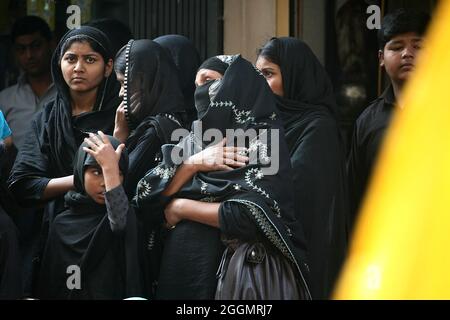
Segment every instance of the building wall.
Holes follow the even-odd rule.
[[[262,46],[267,40],[274,36],[289,36],[289,0],[224,0],[224,54],[231,54],[240,53],[250,61],[254,61],[256,57],[256,50]],[[302,34],[302,39],[309,44],[323,64],[325,60],[325,10],[326,0],[301,0],[302,10],[301,8],[302,16],[300,19]]]
[[[224,0],[224,54],[234,54],[241,53],[243,57],[253,62],[256,60],[256,50],[262,46],[267,40],[276,35],[277,22],[276,19],[277,0]]]

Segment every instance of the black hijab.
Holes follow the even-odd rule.
[[[93,166],[100,167],[94,157],[90,155],[83,150],[83,146],[89,148],[89,145],[84,141],[80,146],[74,160],[74,191],[70,191],[65,195],[65,200],[68,207],[76,208],[76,211],[81,213],[96,212],[106,212],[106,206],[97,204],[88,194],[87,196],[84,185],[84,173],[87,166]],[[128,153],[125,148],[122,152],[119,162],[119,168],[124,178],[124,183],[128,172],[128,165],[129,161],[128,157]],[[111,143],[111,144],[115,150],[121,144],[118,140],[111,136],[107,136]]]
[[[336,106],[331,83],[324,69],[309,47],[300,40],[292,38],[272,38],[261,50],[261,56],[280,66],[283,81],[284,97],[276,96],[278,108],[283,121],[292,164],[294,169],[292,177],[295,183],[296,201],[296,208],[303,223],[308,246],[311,269],[311,290],[314,298],[326,299],[329,295],[346,252],[347,242],[348,206],[345,162],[340,134],[336,120]]]
[[[178,70],[180,85],[184,98],[184,103],[186,108],[187,116],[186,127],[190,128],[190,124],[196,119],[196,111],[194,107],[195,78],[198,67],[200,64],[200,57],[198,52],[193,43],[187,38],[181,35],[171,34],[173,35],[164,35],[153,40],[171,53],[170,54]]]
[[[105,65],[113,57],[111,53],[109,41],[105,34],[99,30],[88,26],[83,26],[78,29],[74,29],[65,34],[59,43],[53,55],[51,64],[53,81],[57,89],[57,94],[50,113],[44,135],[41,138],[41,145],[48,148],[58,172],[62,175],[70,175],[72,172],[72,163],[76,151],[83,138],[86,137],[88,132],[96,132],[100,130],[108,134],[112,134],[114,127],[114,119],[116,109],[120,103],[118,96],[120,86],[117,81],[114,72],[107,78],[105,78],[98,88],[96,101],[92,111],[73,117],[72,112],[71,99],[69,89],[63,77],[60,64],[63,54],[62,50],[68,45],[66,44],[76,39],[89,39],[97,45],[99,52],[105,60]]]
[[[272,38],[261,50],[260,56],[267,57],[275,63],[279,65],[281,72],[283,81],[284,97],[277,102],[282,111],[291,112],[300,112],[310,108],[326,107],[331,114],[336,115],[337,109],[332,84],[325,70],[315,55],[306,43],[298,39],[287,37],[280,38]]]
[[[142,40],[130,40],[128,44],[120,50],[117,57],[125,55],[125,61],[124,84],[125,88],[124,97],[124,102],[130,127],[135,128],[149,116],[153,116],[164,113],[169,114],[176,114],[182,112],[184,108],[182,95],[179,86],[179,81],[176,67],[171,59],[163,48],[158,44],[151,40],[144,39]]]
[[[123,99],[129,126],[134,130],[128,139],[127,146],[132,150],[139,139],[149,127],[154,127],[161,142],[166,143],[170,142],[171,134],[174,129],[181,124],[181,115],[184,111],[183,97],[180,89],[176,66],[162,47],[152,40],[142,39],[144,40],[130,40],[128,44],[120,50],[117,56],[118,60],[125,60],[124,71],[121,66],[115,70],[124,74],[124,84],[125,90]]]
[[[289,156],[283,138],[282,126],[276,119],[274,98],[265,80],[250,63],[239,56],[218,56],[217,58],[228,65],[223,78],[215,82],[214,97],[210,102],[210,106],[200,121],[194,122],[192,133],[177,145],[163,145],[163,162],[147,174],[138,185],[136,201],[139,207],[149,214],[158,215],[161,221],[163,216],[163,208],[156,209],[160,203],[161,194],[176,172],[177,164],[173,162],[173,154],[182,154],[185,158],[198,152],[208,144],[203,142],[202,133],[209,129],[219,129],[225,138],[226,129],[251,129],[260,130],[259,139],[252,139],[247,145],[250,152],[251,165],[231,171],[221,171],[197,174],[173,197],[205,201],[238,203],[245,206],[263,236],[295,265],[299,275],[303,297],[310,297],[306,282],[307,266],[302,227],[293,210],[293,195],[289,177],[290,173]],[[264,174],[265,165],[261,162],[272,159],[268,152],[275,146],[279,147],[279,171],[274,175]],[[272,140],[273,129],[279,130],[280,135]],[[201,124],[203,132],[196,132]],[[265,133],[267,133],[267,141],[262,140]],[[203,94],[209,95],[209,91]]]

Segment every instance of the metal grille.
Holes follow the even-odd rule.
[[[187,37],[193,41],[203,60],[211,56],[223,53],[223,0],[131,0],[129,15],[130,26],[136,38],[146,38],[153,39],[159,36],[169,34],[179,34]]]

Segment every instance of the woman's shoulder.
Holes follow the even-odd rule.
[[[307,127],[316,129],[317,130],[338,130],[338,124],[336,118],[327,109],[323,108],[319,108],[310,112],[305,116],[306,124]]]

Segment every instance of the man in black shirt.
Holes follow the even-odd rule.
[[[399,99],[402,89],[414,70],[417,56],[421,48],[423,39],[430,17],[424,13],[411,11],[404,9],[399,9],[384,18],[381,28],[378,33],[380,66],[384,68],[391,81],[390,85],[381,96],[374,101],[361,115],[357,120],[354,132],[348,163],[349,185],[351,209],[351,222],[354,222],[369,181],[383,138],[390,121],[393,110],[400,107],[396,103]]]

